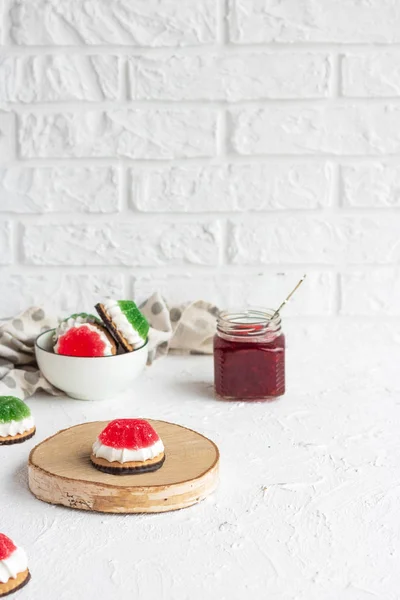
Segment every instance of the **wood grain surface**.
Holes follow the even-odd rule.
[[[166,459],[162,468],[155,472],[121,476],[102,473],[92,466],[90,459],[92,445],[98,435],[109,421],[85,423],[59,432],[41,443],[32,450],[29,459],[29,487],[33,494],[39,499],[52,504],[60,504],[72,508],[110,513],[132,513],[163,512],[187,507],[203,499],[215,490],[218,481],[219,453],[217,446],[211,441],[193,430],[171,423],[148,419],[149,423],[154,427],[163,441],[165,448]]]

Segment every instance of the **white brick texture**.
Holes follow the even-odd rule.
[[[82,113],[62,113],[47,115],[26,114],[21,117],[19,145],[22,157],[125,157],[145,159],[163,159],[211,156],[215,153],[216,116],[212,111],[176,110],[117,110],[106,112],[89,111]]]
[[[395,0],[370,0],[366,1],[352,0],[289,0],[229,0],[230,8],[230,38],[234,43],[305,42],[373,43],[400,42],[400,4]]]
[[[375,53],[351,54],[342,57],[342,87],[343,95],[349,97],[373,98],[374,97],[398,97],[400,94],[400,52],[385,52]]]
[[[157,59],[134,57],[129,60],[130,94],[131,99],[158,100],[219,100],[235,101],[271,98],[315,98],[328,96],[330,74],[331,70],[328,55],[318,53],[259,53],[220,55],[171,56],[166,59]]]
[[[332,165],[322,163],[296,164],[267,163],[265,164],[236,164],[224,166],[197,166],[175,167],[143,170],[135,169],[131,170],[132,200],[134,205],[139,211],[158,212],[189,212],[282,210],[287,209],[311,209],[329,206],[332,187]]]
[[[111,168],[57,167],[27,168],[15,167],[6,169],[0,167],[0,211],[23,213],[70,212],[102,213],[118,212],[119,205],[118,190],[118,173]]]
[[[400,165],[391,165],[378,163],[370,165],[346,165],[341,168],[341,182],[344,205],[348,207],[378,208],[389,207],[400,207]]]
[[[119,60],[116,56],[80,56],[76,54],[63,55],[25,56],[0,57],[0,102],[21,102],[25,103],[52,102],[73,100],[96,101],[116,99],[118,94]]]
[[[400,219],[361,217],[318,218],[314,217],[287,217],[285,218],[267,218],[245,223],[232,224],[230,228],[229,251],[230,261],[235,264],[254,264],[307,263],[330,264],[342,263],[355,264],[400,264]]]
[[[4,25],[5,11],[4,0],[1,0],[0,3],[0,47],[4,42]]]
[[[400,153],[400,105],[384,105],[358,106],[347,103],[339,106],[297,107],[277,107],[236,110],[230,111],[231,150],[236,153],[244,155],[257,154],[320,154],[355,155],[375,155]]]
[[[45,273],[45,275],[18,274],[10,275],[6,274],[2,276],[2,288],[8,291],[2,300],[2,316],[7,317],[24,310],[30,305],[44,304],[56,313],[73,312],[80,311],[93,312],[93,307],[99,298],[109,295],[120,297],[124,296],[124,284],[122,275],[114,274],[110,275]]]
[[[32,303],[50,302],[57,311],[89,310],[98,297],[133,295],[140,300],[157,289],[172,303],[203,298],[220,307],[254,304],[276,306],[305,271],[309,279],[285,313],[295,318],[400,318],[400,0],[71,0],[0,0],[0,281],[9,293],[0,295],[0,319]]]
[[[114,224],[104,223],[98,225],[74,224],[30,225],[26,226],[24,238],[24,255],[27,263],[41,265],[121,265],[144,266],[161,266],[171,264],[185,264],[214,265],[218,263],[220,240],[220,228],[218,223],[207,222],[202,224],[188,223],[156,225],[143,223],[139,224],[118,223]]]
[[[297,280],[304,274],[300,271],[285,273],[264,273],[251,270],[238,276],[227,272],[222,273],[218,276],[200,276],[194,277],[189,274],[179,277],[172,275],[155,279],[151,277],[145,277],[137,278],[134,283],[134,294],[139,303],[149,296],[155,288],[172,304],[178,304],[182,302],[189,302],[195,298],[207,297],[209,301],[217,306],[231,307],[256,306],[265,306],[266,298],[272,307],[278,306],[293,284]],[[333,303],[334,277],[332,273],[310,273],[307,282],[296,302],[288,305],[285,316],[327,316],[333,313]]]
[[[15,154],[15,141],[13,135],[13,128],[15,120],[14,115],[10,114],[4,113],[0,111],[0,165],[8,162],[14,158]]]
[[[0,265],[4,265],[12,263],[12,226],[10,222],[0,221]]]
[[[386,268],[382,270],[371,270],[367,273],[363,272],[344,274],[341,277],[342,297],[341,314],[348,316],[354,316],[363,315],[367,317],[375,316],[381,318],[386,315],[395,316],[400,316],[400,305],[399,301],[400,293],[400,269]]]
[[[148,47],[160,47],[201,45],[212,42],[216,36],[216,0],[186,0],[182,3],[175,0],[108,0],[66,0],[11,0],[10,16],[11,20],[10,39],[20,45],[107,45],[111,44]]]

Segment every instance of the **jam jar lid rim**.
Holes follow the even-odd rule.
[[[268,309],[253,307],[249,307],[245,309],[230,309],[221,311],[218,316],[217,321],[217,330],[226,334],[234,335],[239,332],[242,335],[258,336],[262,335],[268,331],[273,332],[278,332],[281,328],[281,318],[278,312],[272,320],[271,318],[275,313],[275,309]],[[245,318],[255,318],[260,320],[252,322],[237,320],[236,319]],[[258,326],[254,331],[254,328],[257,324]],[[235,319],[231,318],[226,317],[234,317]],[[246,324],[249,327],[245,328]]]
[[[218,315],[218,321],[224,321],[228,323],[247,324],[245,321],[235,321],[226,317],[230,316],[239,317],[247,317],[252,316],[260,318],[260,323],[265,322],[270,322],[272,316],[276,313],[275,309],[262,308],[254,307],[250,307],[245,309],[237,309],[233,308],[231,309],[221,310]],[[282,323],[279,311],[274,317],[272,321],[277,324]]]

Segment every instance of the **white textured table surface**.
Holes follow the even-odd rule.
[[[211,357],[169,357],[148,368],[133,392],[115,402],[87,403],[64,398],[36,397],[29,401],[39,426],[36,437],[23,445],[0,448],[0,531],[4,531],[27,549],[33,580],[18,596],[22,600],[96,600],[101,599],[182,600],[266,598],[280,600],[397,600],[400,596],[400,431],[399,324],[356,326],[344,321],[302,327],[293,325],[288,345],[288,394],[277,402],[265,404],[224,403],[213,400]],[[55,431],[84,421],[107,419],[122,416],[141,416],[170,420],[193,428],[213,439],[221,447],[221,479],[218,491],[202,503],[186,510],[158,515],[101,515],[47,505],[35,499],[28,490],[26,461],[30,448]]]

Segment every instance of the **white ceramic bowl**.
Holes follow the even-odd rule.
[[[39,368],[46,379],[52,384],[73,398],[84,400],[95,400],[110,399],[128,389],[145,367],[148,354],[148,344],[129,353],[105,357],[74,357],[55,354],[53,350],[53,340],[54,330],[48,330],[37,337],[35,345],[36,356]]]

